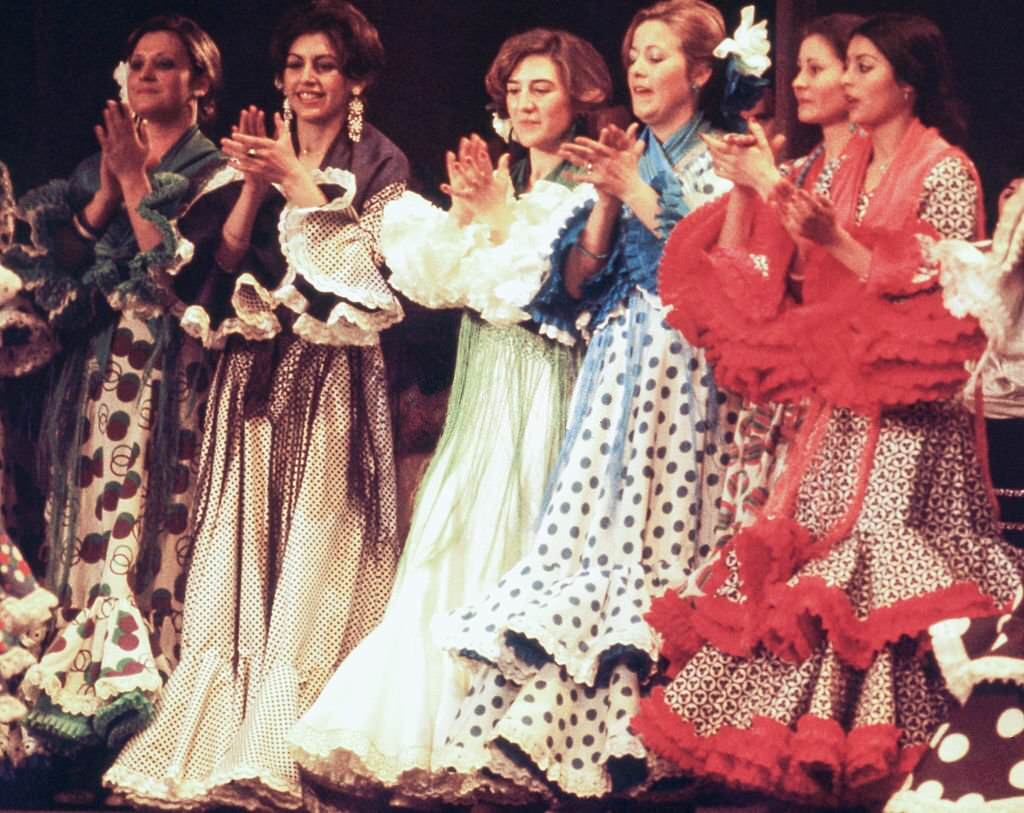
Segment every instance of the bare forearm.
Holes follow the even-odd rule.
[[[228,270],[232,270],[238,266],[250,246],[253,227],[263,196],[260,190],[243,185],[242,192],[222,226],[220,244],[217,249],[216,258],[219,265]]]
[[[139,206],[142,201],[152,191],[148,177],[142,174],[137,178],[121,181],[121,187],[123,192],[125,206],[139,249],[144,252],[156,248],[162,240],[162,235],[155,225],[144,218],[139,211]]]
[[[658,194],[652,187],[645,183],[639,181],[623,198],[624,203],[629,206],[635,215],[651,233],[658,235],[661,227],[659,217],[661,206]]]
[[[740,249],[748,245],[752,231],[754,210],[757,192],[749,187],[741,187],[737,186],[731,191],[726,208],[725,218],[719,238],[718,245],[726,249]]]
[[[611,247],[615,225],[620,211],[619,203],[613,199],[601,199],[597,201],[573,249],[569,253],[565,263],[564,272],[566,288],[571,297],[578,299],[582,297],[584,283],[603,266]]]

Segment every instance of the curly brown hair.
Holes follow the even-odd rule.
[[[527,56],[539,55],[548,56],[557,67],[573,101],[576,113],[585,113],[601,107],[612,94],[612,81],[608,68],[602,56],[589,42],[564,30],[535,28],[508,38],[502,44],[486,75],[485,84],[493,109],[502,117],[509,116],[506,101],[508,79],[520,62]]]
[[[377,29],[358,8],[344,0],[318,0],[312,3],[299,6],[287,12],[274,29],[270,50],[276,76],[280,77],[283,72],[290,48],[296,39],[305,34],[322,33],[329,39],[341,62],[341,72],[346,78],[363,83],[364,89],[370,86],[385,66],[385,53]]]

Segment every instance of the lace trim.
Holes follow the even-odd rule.
[[[27,711],[24,705],[16,698],[7,694],[2,694],[0,697],[0,724],[10,724],[23,718]]]
[[[120,696],[135,691],[155,694],[163,686],[163,679],[158,670],[149,643],[151,626],[131,600],[126,598],[117,599],[112,602],[108,596],[98,596],[87,609],[78,614],[75,620],[63,629],[54,643],[38,662],[29,668],[21,684],[21,693],[30,701],[38,703],[42,694],[65,712],[86,717],[96,716],[103,706]],[[78,691],[69,690],[65,686],[70,660],[83,642],[76,630],[79,625],[93,624],[94,628],[90,636],[95,641],[97,637],[102,637],[101,664],[106,664],[105,653],[116,645],[110,637],[116,634],[110,621],[123,615],[129,617],[134,623],[138,641],[137,647],[125,653],[125,657],[141,667],[134,675],[120,670],[120,660],[114,669],[97,677],[91,688]],[[64,646],[56,649],[58,642],[64,642]]]
[[[343,284],[320,272],[310,260],[312,254],[306,229],[306,221],[311,215],[332,212],[342,213],[351,221],[350,226],[359,227],[360,215],[352,206],[356,188],[356,178],[346,170],[330,168],[325,172],[318,170],[314,172],[314,180],[320,183],[340,186],[346,190],[345,194],[320,207],[294,207],[287,204],[282,211],[278,225],[280,244],[287,263],[287,271],[279,287],[291,287],[300,275],[319,291],[332,294],[370,309],[390,309],[396,304],[393,296],[389,293]],[[390,191],[386,189],[374,197],[379,197]]]
[[[259,810],[267,808],[298,809],[302,807],[301,790],[295,783],[276,777],[265,775],[255,768],[238,767],[231,771],[219,773],[204,780],[177,781],[170,778],[158,780],[125,768],[116,762],[102,778],[103,785],[122,795],[133,806],[166,810],[199,809],[214,806],[240,807],[249,810]]]
[[[32,653],[21,647],[14,647],[0,654],[0,675],[3,679],[8,680],[20,674],[36,663],[36,658]]]
[[[13,633],[18,634],[36,626],[48,623],[51,618],[53,608],[57,606],[58,602],[55,596],[49,591],[37,586],[33,591],[20,598],[9,596],[0,601],[0,621],[4,621],[8,629]]]
[[[216,330],[212,330],[210,316],[201,305],[189,305],[180,316],[180,323],[184,332],[200,341],[204,347],[212,349],[223,349],[231,335],[239,335],[249,341],[258,341],[270,339],[282,332],[281,324],[273,311],[277,303],[275,296],[266,290],[251,274],[244,273],[236,280],[231,302],[237,316],[225,318]],[[254,307],[247,302],[247,295],[254,296],[261,307]]]

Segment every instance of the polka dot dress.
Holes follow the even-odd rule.
[[[1024,611],[1018,594],[1016,610],[1007,615],[974,620],[963,618],[943,622],[931,628],[936,657],[951,690],[961,702],[931,736],[928,752],[885,808],[887,813],[915,813],[919,811],[1003,811],[1024,809]]]
[[[559,790],[581,796],[601,796],[644,773],[645,751],[628,730],[629,719],[658,655],[658,641],[643,617],[654,595],[681,588],[709,551],[722,471],[728,461],[721,447],[736,418],[703,359],[664,320],[663,308],[653,297],[636,291],[593,335],[574,396],[573,420],[535,532],[533,548],[480,602],[451,614],[439,637],[446,648],[488,663],[478,671],[473,694],[463,706],[449,736],[446,759],[462,773],[488,768],[523,782],[522,774],[505,755],[510,750],[523,755]],[[627,762],[632,770],[615,773]]]
[[[197,500],[196,548],[187,588],[181,662],[162,693],[153,724],[127,745],[104,781],[140,804],[174,809],[221,806],[296,808],[302,803],[297,768],[288,753],[286,737],[295,720],[310,707],[341,659],[377,624],[386,606],[397,557],[393,543],[395,508],[394,472],[383,360],[379,348],[334,348],[283,335],[271,343],[238,343],[223,355],[212,389]],[[379,475],[379,524],[370,526],[372,507],[362,502],[349,479],[351,455],[362,471]],[[356,443],[356,420],[368,421],[368,432]],[[353,392],[365,402],[352,405]]]

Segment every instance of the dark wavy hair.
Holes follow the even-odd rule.
[[[635,13],[624,36],[621,51],[622,62],[628,73],[629,65],[629,54],[636,29],[644,22],[655,20],[665,23],[680,39],[682,48],[692,72],[694,68],[707,66],[711,71],[710,78],[701,90],[697,105],[710,122],[720,127],[729,126],[721,109],[725,86],[725,61],[714,58],[713,51],[726,36],[725,20],[718,8],[704,0],[662,0]]]
[[[963,145],[966,140],[966,127],[961,107],[955,92],[951,64],[943,35],[935,23],[926,17],[897,13],[881,13],[871,17],[855,29],[850,37],[861,36],[871,41],[890,63],[897,80],[912,87],[915,93],[913,114],[925,125],[936,128],[950,144]]]
[[[856,29],[868,19],[861,15],[848,13],[835,13],[813,19],[804,25],[800,32],[799,38],[801,42],[811,36],[817,36],[825,40],[839,59],[845,61],[847,48],[850,39]]]
[[[284,70],[289,50],[296,39],[305,34],[322,33],[329,39],[341,62],[341,71],[346,78],[360,82],[368,88],[384,68],[387,59],[377,29],[358,8],[344,0],[316,0],[316,2],[301,5],[287,12],[278,23],[272,35],[270,53],[276,76],[280,77]]]
[[[576,113],[592,112],[606,103],[612,92],[612,80],[607,66],[602,56],[589,42],[564,30],[536,28],[510,37],[503,42],[485,77],[485,86],[493,108],[502,118],[509,115],[506,102],[508,79],[522,60],[528,56],[540,55],[549,57],[557,67],[573,102]]]
[[[163,31],[175,34],[182,43],[189,56],[194,77],[207,77],[209,86],[207,93],[198,100],[198,118],[201,123],[208,124],[215,120],[217,108],[217,97],[223,85],[223,74],[220,50],[210,35],[192,19],[181,15],[170,14],[156,16],[146,20],[129,35],[126,44],[126,57],[130,58],[139,41],[145,34]]]

